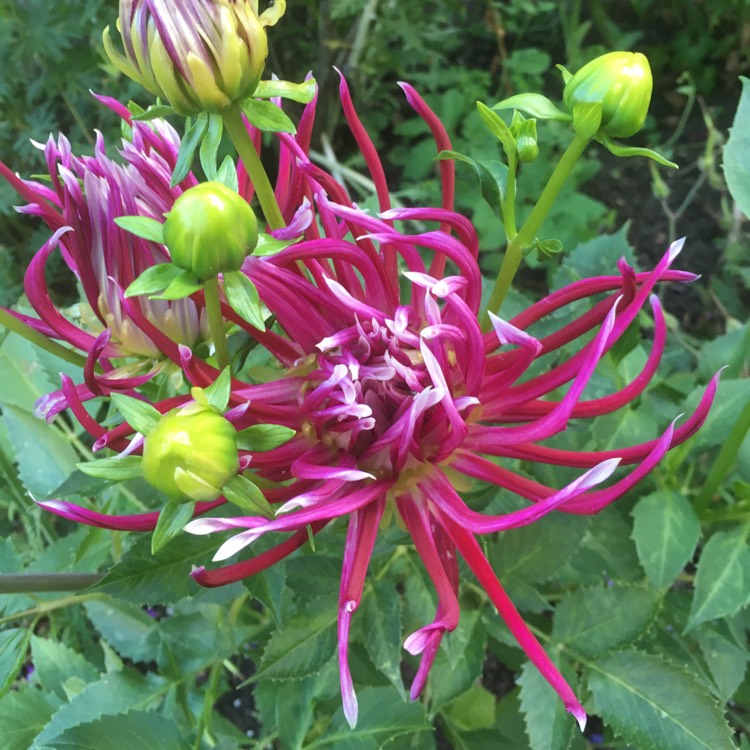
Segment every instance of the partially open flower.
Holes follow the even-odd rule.
[[[174,264],[180,268],[192,272],[202,280],[214,278],[220,273],[239,271],[246,257],[255,247],[258,239],[257,222],[253,211],[245,199],[221,183],[207,182],[190,188],[177,199],[164,224],[164,238]]]
[[[211,501],[220,496],[222,486],[238,471],[237,433],[233,425],[216,410],[206,404],[196,401],[184,407],[174,409],[165,414],[151,433],[145,438],[143,450],[143,476],[150,484],[173,499],[179,501]]]
[[[643,126],[649,107],[653,82],[648,59],[642,53],[622,52],[612,52],[596,58],[584,66],[567,82],[563,95],[564,105],[575,115],[575,105],[601,103],[601,120],[598,131],[610,137],[626,137],[634,135]]]
[[[109,36],[109,28],[104,30],[104,47],[111,61],[126,75],[154,94],[167,100],[178,113],[186,115],[204,111],[219,112],[238,100],[253,95],[260,80],[268,51],[265,27],[274,24],[285,10],[285,0],[277,0],[272,7],[259,15],[257,0],[186,0],[176,3],[165,0],[120,0],[118,26],[122,39],[124,54],[115,49]]]

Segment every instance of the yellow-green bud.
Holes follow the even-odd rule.
[[[178,267],[191,272],[204,281],[215,277],[220,273],[239,271],[246,256],[252,252],[258,241],[257,221],[253,211],[245,199],[221,183],[207,182],[188,189],[176,200],[163,225],[164,240],[170,252],[172,262]]]
[[[264,69],[268,46],[265,27],[274,24],[285,11],[286,0],[275,0],[273,6],[258,15],[258,0],[120,0],[118,27],[121,34],[124,54],[115,49],[109,36],[109,28],[104,30],[104,47],[111,61],[126,75],[154,94],[168,101],[179,114],[188,115],[203,111],[220,112],[239,100],[251,96],[255,92]]]
[[[571,114],[577,104],[600,103],[602,107],[599,132],[611,137],[628,137],[639,131],[643,125],[648,111],[653,85],[651,70],[647,59],[642,53],[622,52],[612,52],[594,59],[579,70],[566,84],[562,99]]]
[[[516,148],[519,161],[523,163],[527,163],[536,159],[539,153],[539,148],[537,140],[537,136],[536,119],[531,118],[525,121],[519,125],[516,137]]]
[[[222,494],[221,488],[238,470],[237,433],[233,425],[214,408],[198,402],[174,409],[162,416],[157,425],[144,440],[142,467],[144,478],[153,486],[174,500],[185,502],[214,500]]]

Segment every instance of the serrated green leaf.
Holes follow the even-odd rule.
[[[515,158],[517,147],[516,140],[509,127],[496,113],[481,102],[476,103],[479,115],[487,128],[498,140],[501,144],[507,160],[509,162]]]
[[[437,155],[437,160],[455,160],[468,164],[473,167],[478,177],[483,198],[498,217],[502,217],[502,210],[501,206],[507,183],[508,171],[507,166],[497,161],[479,162],[469,157],[454,151],[444,150]]]
[[[296,134],[296,127],[289,117],[277,106],[271,102],[267,101],[260,101],[252,99],[247,99],[242,101],[240,105],[242,110],[252,125],[262,131],[276,133],[278,132]]]
[[[163,223],[152,218],[141,216],[121,216],[114,219],[115,224],[124,230],[138,237],[151,241],[164,244],[163,229]]]
[[[402,698],[406,699],[400,668],[402,655],[401,608],[401,596],[390,581],[374,580],[361,605],[365,647],[374,665],[383,673],[399,692]]]
[[[279,80],[269,80],[261,81],[252,96],[263,99],[268,99],[278,97],[289,99],[304,104],[311,102],[314,97],[317,90],[317,84],[314,78],[309,78],[303,82],[297,83]]]
[[[237,439],[237,449],[258,452],[263,452],[275,449],[287,442],[296,435],[296,430],[280,425],[263,424],[261,425],[254,425],[238,432]]]
[[[192,519],[195,507],[195,502],[179,502],[171,501],[166,504],[159,513],[157,524],[152,534],[151,543],[151,551],[154,555],[181,532],[184,526]]]
[[[204,285],[202,281],[195,276],[191,271],[183,270],[173,278],[164,291],[159,294],[154,294],[150,296],[151,299],[164,300],[173,300],[182,299],[189,296],[202,289]]]
[[[726,703],[733,695],[744,679],[748,660],[748,654],[747,647],[742,647],[730,636],[727,628],[721,622],[701,625],[695,636],[717,689],[717,695],[722,703]]]
[[[88,601],[84,606],[89,619],[100,634],[121,656],[136,662],[154,660],[158,646],[157,629],[157,622],[139,607],[129,603],[109,598],[105,601]]]
[[[276,683],[269,680],[269,684],[276,685],[278,690],[275,703],[276,723],[281,746],[290,750],[301,750],[307,733],[311,726],[314,718],[314,705],[313,700],[316,690],[317,675],[299,680],[289,680],[282,683]],[[293,721],[289,721],[289,717],[294,717]]]
[[[589,686],[593,694],[596,712],[627,742],[641,750],[735,750],[731,731],[715,701],[708,695],[706,690],[688,674],[655,656],[631,650],[611,654],[592,665]]]
[[[498,109],[517,109],[539,119],[548,119],[564,121],[571,121],[571,115],[562,111],[550,100],[542,95],[533,93],[525,93],[512,96],[503,100],[492,107],[493,110]]]
[[[317,601],[315,609],[310,612],[300,612],[286,621],[281,629],[273,634],[265,650],[257,671],[252,679],[253,683],[259,679],[297,679],[314,674],[326,664],[334,655],[337,641],[335,625],[337,614],[337,606],[323,607]]]
[[[596,140],[604,146],[614,155],[618,157],[628,157],[641,156],[652,159],[661,165],[677,169],[679,165],[670,161],[653,150],[646,148],[625,146],[600,133],[596,136]]]
[[[211,385],[204,389],[203,393],[209,404],[223,413],[227,407],[231,391],[231,372],[229,367],[225,367]]]
[[[96,681],[99,677],[99,671],[84,657],[63,643],[49,639],[33,636],[31,640],[31,649],[32,659],[39,681],[45,689],[55,693],[62,699],[67,698],[63,689],[63,684],[69,677],[74,676],[78,677],[87,683]]]
[[[292,239],[282,240],[277,239],[270,235],[265,233],[259,233],[258,238],[258,242],[253,251],[253,255],[257,257],[266,257],[276,254],[287,247],[293,245],[299,241],[302,237],[297,237]]]
[[[162,416],[155,407],[145,401],[124,394],[116,393],[112,393],[110,397],[120,413],[130,426],[136,431],[142,434],[146,435],[155,428]]]
[[[626,586],[583,588],[566,595],[556,607],[552,636],[559,644],[570,648],[572,652],[595,657],[633,641],[644,633],[657,614],[660,598],[658,593],[649,589]]]
[[[523,666],[517,682],[521,687],[519,697],[531,750],[567,750],[574,732],[578,730],[575,720],[566,710],[558,695],[531,662],[526,662]],[[556,664],[570,684],[575,684],[575,674],[567,662],[561,662],[557,659]]]
[[[184,535],[154,555],[150,552],[150,540],[144,537],[138,539],[115,565],[107,573],[95,590],[132,603],[150,605],[156,603],[171,603],[197,591],[197,586],[189,576],[191,566],[211,558],[218,547],[217,539]]]
[[[208,127],[208,114],[204,112],[200,114],[188,127],[181,141],[177,160],[170,184],[173,188],[182,181],[188,174],[191,170],[195,151],[203,137]]]
[[[259,488],[251,481],[242,475],[237,473],[222,488],[222,492],[228,501],[242,509],[265,517],[270,519],[274,517],[274,511]]]
[[[218,151],[223,135],[223,122],[221,116],[217,114],[211,114],[209,117],[207,131],[201,143],[199,151],[199,156],[201,165],[207,180],[211,181],[215,180],[217,169],[217,157]]]
[[[31,629],[19,628],[13,628],[0,632],[0,696],[4,695],[14,682],[25,660],[28,643],[32,633]]]
[[[124,714],[104,716],[92,722],[80,724],[65,731],[55,739],[55,750],[142,750],[147,747],[151,750],[189,750],[192,746],[181,734],[174,721],[154,712],[130,711]]]
[[[102,459],[98,459],[83,463],[77,464],[78,469],[83,473],[95,478],[103,478],[115,481],[124,481],[142,476],[142,456],[131,455],[122,457],[113,457]]]
[[[669,586],[693,555],[700,535],[700,522],[692,507],[682,494],[672,491],[664,491],[650,494],[639,501],[632,512],[634,523],[632,537],[635,543],[640,562],[653,586],[659,588]]]
[[[262,312],[262,308],[259,295],[253,282],[241,271],[223,273],[224,291],[230,306],[242,319],[261,331],[265,331],[265,323]]]
[[[40,732],[50,719],[59,702],[54,696],[47,695],[37,689],[27,688],[20,691],[8,693],[0,702],[0,734],[3,744],[3,750],[28,750],[35,736]]]
[[[723,152],[723,168],[730,194],[737,203],[740,209],[746,216],[750,216],[750,79],[741,76],[742,90],[730,135]]]
[[[171,263],[161,263],[148,268],[128,286],[125,292],[125,297],[131,297],[146,294],[153,294],[166,289],[175,278],[182,273],[181,269]]]
[[[686,631],[701,623],[721,617],[732,615],[750,602],[750,547],[747,542],[748,526],[744,525],[729,531],[715,533],[708,541],[703,549],[697,568],[695,582],[695,592]]]
[[[441,713],[446,717],[459,729],[468,732],[493,727],[495,723],[496,705],[496,697],[480,684],[473,684],[471,688],[449,704]]]

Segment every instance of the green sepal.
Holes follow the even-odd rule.
[[[664,166],[677,169],[680,167],[675,163],[670,161],[653,150],[646,148],[625,146],[613,140],[605,135],[601,134],[596,136],[596,140],[606,148],[614,155],[618,157],[624,157],[641,156],[649,158]]]
[[[481,102],[477,101],[476,103],[479,114],[488,130],[499,140],[503,147],[504,152],[509,162],[514,158],[516,151],[516,140],[508,125],[494,112]]]
[[[169,501],[161,510],[151,538],[151,553],[155,554],[182,531],[183,527],[192,519],[195,507],[195,502],[183,502]]]
[[[239,186],[236,166],[231,156],[227,155],[220,166],[215,175],[214,180],[226,186],[235,192],[239,193]]]
[[[235,474],[222,488],[222,492],[227,500],[240,508],[270,519],[274,517],[274,511],[259,488],[252,482],[241,474]]]
[[[474,169],[479,179],[482,196],[497,216],[502,218],[502,203],[506,188],[508,173],[508,167],[498,161],[479,162],[469,157],[454,151],[444,150],[437,155],[436,160],[456,160],[471,165]]]
[[[266,330],[259,296],[256,288],[252,281],[241,271],[223,273],[224,290],[228,303],[237,314],[248,323],[261,331]]]
[[[164,244],[163,231],[163,223],[152,218],[141,216],[123,216],[114,218],[115,224],[131,234],[144,239],[162,244]]]
[[[150,299],[174,300],[187,297],[203,288],[203,283],[190,271],[184,270],[174,277],[161,294],[150,295]]]
[[[271,102],[267,101],[259,101],[251,98],[244,100],[240,103],[241,108],[251,124],[262,131],[275,133],[279,132],[296,134],[296,127],[290,118],[277,106]]]
[[[115,406],[130,426],[136,431],[144,435],[148,435],[151,430],[156,426],[161,418],[160,412],[150,404],[146,402],[124,394],[116,393],[112,393],[110,397]]]
[[[282,445],[287,442],[297,434],[296,430],[281,425],[263,424],[251,426],[239,432],[237,436],[237,446],[239,450],[258,452],[263,452],[272,450]]]
[[[175,110],[171,106],[164,104],[157,104],[149,107],[145,110],[132,114],[131,119],[138,121],[148,121],[165,117],[176,114]]]
[[[122,457],[112,457],[84,462],[77,464],[77,468],[83,473],[91,477],[102,478],[117,481],[122,481],[142,477],[142,457],[131,455]]]
[[[195,152],[198,146],[207,130],[209,117],[208,113],[203,112],[197,116],[196,120],[189,124],[181,141],[177,160],[170,184],[170,187],[174,187],[182,181],[188,174],[191,170]]]
[[[216,114],[209,115],[207,130],[201,142],[199,152],[200,163],[207,180],[214,181],[218,172],[217,161],[218,150],[223,136],[223,121],[220,115]]]
[[[317,90],[317,84],[315,79],[312,78],[300,83],[278,80],[269,80],[261,81],[255,91],[252,97],[263,99],[267,99],[278,97],[292,100],[299,103],[306,104],[312,101]]]
[[[562,64],[558,64],[555,66],[561,74],[563,80],[563,84],[566,85],[573,78],[573,74],[569,71]]]
[[[543,240],[535,239],[530,247],[526,250],[525,254],[535,251],[542,260],[547,260],[563,252],[564,248],[563,244],[560,240],[553,238]]]
[[[503,100],[492,107],[493,110],[502,109],[518,109],[530,115],[539,119],[547,119],[563,121],[571,121],[571,115],[566,113],[561,110],[549,99],[539,94],[529,93],[515,95]]]
[[[574,105],[573,112],[573,127],[576,134],[582,138],[589,140],[593,138],[598,132],[602,122],[602,115],[603,107],[602,102],[580,102]]]
[[[268,234],[264,233],[259,233],[258,238],[258,242],[252,254],[257,257],[264,257],[274,255],[287,247],[293,245],[302,239],[301,236],[286,240],[279,240]]]
[[[163,263],[149,267],[129,285],[125,291],[125,297],[131,297],[146,294],[153,294],[166,289],[175,278],[183,272],[180,269],[171,263]]]
[[[231,372],[229,367],[225,367],[213,383],[202,391],[208,404],[223,413],[227,407],[231,392]]]

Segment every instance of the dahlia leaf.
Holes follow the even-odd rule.
[[[186,523],[192,518],[195,507],[195,502],[167,502],[160,512],[157,523],[152,535],[151,546],[152,554],[155,554],[170,541],[181,532]]]
[[[625,146],[602,134],[598,134],[595,139],[608,149],[614,155],[618,157],[626,157],[641,156],[649,158],[664,166],[677,169],[679,165],[670,161],[653,150],[646,148]]]
[[[704,546],[697,568],[695,583],[695,591],[690,614],[686,630],[690,630],[701,623],[721,617],[732,615],[750,602],[750,548],[747,541],[750,525],[744,524],[732,530],[715,533]]]
[[[723,164],[727,185],[732,196],[745,216],[750,216],[750,78],[740,77],[742,84],[742,93],[729,138],[723,152]]]
[[[148,402],[124,394],[116,393],[112,393],[110,397],[115,406],[130,426],[137,432],[146,435],[156,426],[161,418],[159,411]]]
[[[247,99],[241,102],[241,106],[242,110],[252,125],[262,131],[276,133],[280,132],[293,134],[296,133],[296,127],[292,121],[281,108],[268,101],[260,101],[253,99]]]
[[[451,150],[443,150],[437,156],[437,160],[455,160],[471,165],[474,169],[478,177],[483,198],[497,216],[502,217],[501,206],[507,183],[508,170],[507,166],[498,161],[479,162],[467,156]]]
[[[0,696],[4,695],[14,683],[25,660],[28,643],[33,631],[26,628],[13,628],[0,632]]]
[[[658,592],[649,589],[631,586],[611,586],[579,589],[564,596],[556,609],[552,631],[552,638],[563,647],[586,656],[596,657],[623,646],[644,634],[657,615],[661,598]]]
[[[512,96],[503,100],[492,107],[493,110],[498,109],[517,109],[533,117],[540,119],[549,119],[563,121],[569,121],[572,119],[571,115],[562,111],[549,99],[540,94],[530,93],[525,93]]]
[[[109,597],[106,601],[91,600],[83,604],[86,614],[96,630],[117,652],[121,656],[136,662],[153,661],[160,643],[157,634],[157,621],[138,606]]]
[[[480,684],[474,684],[471,688],[449,704],[440,714],[446,718],[461,731],[468,732],[494,727],[496,719],[496,697]],[[559,698],[555,695],[555,699],[559,704]]]
[[[496,137],[503,147],[506,157],[509,162],[516,157],[517,146],[515,137],[512,133],[509,127],[496,113],[481,102],[477,102],[477,109],[487,129]]]
[[[164,291],[160,294],[151,295],[149,299],[172,300],[183,299],[203,289],[203,283],[190,271],[184,270],[173,278]]]
[[[275,449],[287,442],[296,434],[296,430],[281,425],[264,424],[260,425],[253,425],[239,432],[237,438],[237,447],[241,450],[245,450],[255,452],[263,452]]]
[[[210,405],[221,412],[225,411],[229,402],[231,387],[231,372],[229,367],[225,367],[219,375],[210,386],[202,390],[203,395]]]
[[[299,103],[306,104],[312,101],[315,96],[317,89],[317,84],[314,78],[310,78],[300,83],[296,83],[280,80],[269,80],[261,81],[253,94],[254,98],[267,99],[278,97],[292,100]]]
[[[260,299],[256,288],[252,281],[241,271],[237,271],[223,274],[224,282],[224,291],[228,301],[233,310],[248,323],[261,331],[265,331],[265,326]]]
[[[117,457],[112,457],[84,462],[77,464],[78,469],[89,476],[97,478],[105,478],[114,481],[123,481],[140,477],[142,476],[142,456],[129,455],[121,458]]]
[[[716,693],[721,703],[725,703],[732,697],[743,681],[750,656],[745,640],[744,630],[740,629],[739,640],[730,634],[729,629],[723,621],[699,626],[695,634],[704,659],[708,667],[717,689]]]
[[[125,291],[125,297],[131,297],[146,294],[153,294],[165,290],[175,278],[182,273],[181,269],[171,263],[163,263],[149,267],[129,285]]]
[[[66,699],[64,685],[70,677],[78,677],[86,683],[95,682],[100,676],[98,669],[82,655],[64,643],[41,637],[33,636],[31,640],[31,655],[38,680],[45,689],[55,693],[60,699]]]
[[[262,516],[270,519],[274,517],[273,510],[260,489],[251,481],[240,474],[236,474],[222,487],[222,491],[227,500],[242,509]]]
[[[593,694],[596,712],[628,743],[642,750],[735,750],[731,731],[714,699],[709,696],[704,686],[698,683],[687,673],[656,656],[633,650],[615,652],[590,666],[589,686]]]
[[[159,243],[164,245],[163,230],[163,224],[157,220],[149,217],[141,216],[121,216],[114,219],[115,224],[126,231],[140,238]]]
[[[189,173],[191,169],[195,152],[207,129],[208,125],[208,113],[202,112],[192,123],[190,121],[180,145],[177,161],[171,179],[170,186],[174,187],[180,183]]]
[[[0,701],[0,735],[3,739],[4,750],[28,750],[32,743],[34,738],[50,720],[59,703],[58,699],[32,687],[28,687],[17,692],[11,692]]]
[[[682,494],[674,491],[663,491],[653,493],[641,499],[632,511],[634,522],[632,538],[635,542],[640,562],[649,580],[654,587],[660,588],[669,586],[692,557],[700,536],[700,522],[692,506]]]

